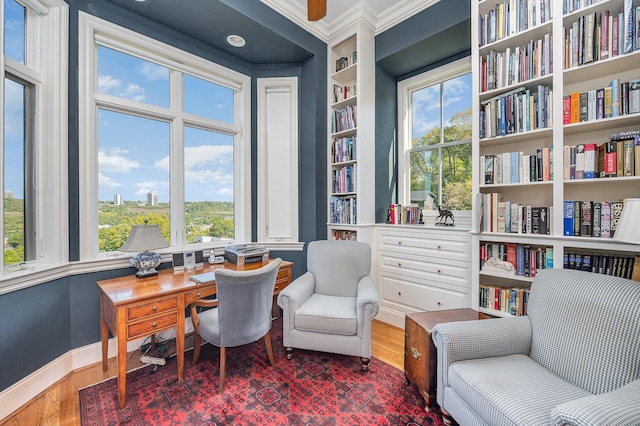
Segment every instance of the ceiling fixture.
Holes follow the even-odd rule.
[[[327,0],[308,0],[308,21],[317,21],[325,17],[326,15]]]
[[[232,34],[227,36],[226,40],[229,45],[239,48],[245,46],[246,42],[244,38],[242,36],[234,34]]]

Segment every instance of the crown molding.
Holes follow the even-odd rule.
[[[341,15],[329,22],[325,18],[314,22],[308,21],[306,8],[295,0],[260,0],[265,4],[280,14],[326,43],[335,38],[341,33],[362,22],[376,35],[394,26],[440,1],[441,0],[408,0],[400,1],[380,14],[376,13],[366,1],[361,1]]]
[[[407,0],[403,2],[399,2],[390,8],[389,8],[377,16],[377,23],[375,33],[377,35],[418,13],[439,2],[441,0]]]

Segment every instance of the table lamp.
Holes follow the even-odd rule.
[[[640,198],[628,198],[624,200],[624,207],[617,227],[614,234],[613,239],[620,242],[635,244],[640,244]]]
[[[161,263],[162,256],[149,250],[169,247],[169,243],[164,238],[160,230],[159,225],[148,225],[146,219],[144,225],[133,225],[128,238],[119,250],[125,252],[142,252],[130,258],[130,263],[138,269],[135,277],[142,278],[156,276],[158,273],[155,268]]]

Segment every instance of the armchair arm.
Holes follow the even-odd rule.
[[[281,291],[278,295],[277,300],[278,305],[283,309],[283,327],[291,327],[288,329],[294,329],[294,318],[296,310],[313,294],[315,287],[315,277],[310,272],[306,272],[295,280]]]
[[[457,361],[502,356],[514,354],[530,354],[532,332],[530,320],[526,315],[522,317],[456,322],[437,324],[432,331],[432,339],[437,349],[437,401],[439,405],[443,406],[444,389],[449,386],[448,381],[448,370],[450,365]]]
[[[551,413],[551,418],[554,425],[559,426],[586,426],[605,425],[628,426],[640,424],[640,378],[613,391],[598,395],[591,395],[558,405]]]
[[[356,304],[358,323],[358,335],[361,336],[363,327],[366,323],[370,324],[373,319],[378,313],[380,304],[377,288],[371,276],[365,276],[360,279],[357,287]]]

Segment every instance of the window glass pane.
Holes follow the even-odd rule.
[[[169,108],[169,69],[151,62],[98,45],[98,78],[97,89],[99,93],[107,94],[162,107]]]
[[[234,123],[234,91],[230,89],[187,74],[184,74],[184,111],[188,113],[228,123]]]
[[[410,189],[411,190],[410,201],[413,204],[417,204],[425,210],[430,210],[437,209],[439,193],[439,149],[428,150],[413,152],[410,155],[411,178]]]
[[[150,224],[158,224],[165,239],[171,241],[170,235],[169,152],[170,127],[168,123],[105,110],[99,110],[98,119],[98,168],[99,190],[98,220],[99,251],[113,251],[118,249],[126,240],[133,224],[142,224],[146,218]]]
[[[5,78],[5,95],[4,104],[5,110],[4,125],[4,162],[3,166],[4,180],[4,210],[3,214],[4,238],[4,265],[10,265],[25,261],[25,201],[25,138],[24,134],[25,118],[24,102],[25,98],[25,86]]]
[[[441,148],[442,162],[442,182],[443,186],[442,197],[442,207],[451,210],[471,210],[472,205],[471,158],[471,143],[466,143]]]
[[[444,142],[457,141],[471,138],[471,128],[472,124],[471,109],[471,72],[462,76],[448,80],[443,83],[443,102]]]
[[[415,91],[411,93],[411,107],[412,115],[411,119],[412,127],[412,146],[416,147],[432,145],[441,142],[440,137],[441,120],[440,105],[440,85],[438,84]]]
[[[185,235],[188,243],[225,240],[234,238],[234,220],[233,183],[234,179],[233,158],[233,148],[234,138],[229,135],[187,127],[185,127],[184,134],[185,200]]]
[[[24,7],[13,0],[4,0],[4,54],[18,62],[24,64],[25,62],[25,32],[26,10]]]

